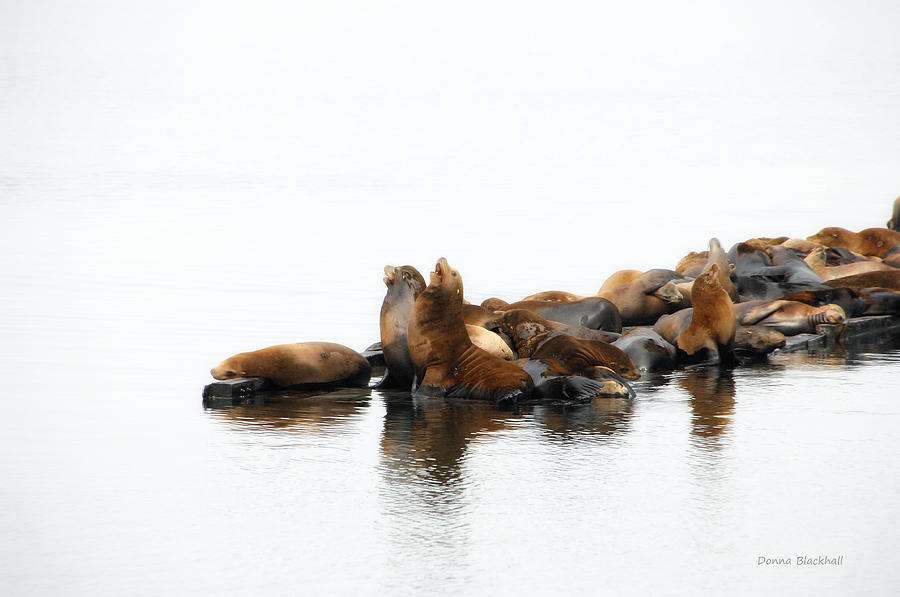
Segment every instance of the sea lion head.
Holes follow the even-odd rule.
[[[658,298],[668,303],[680,303],[684,297],[677,287],[672,281],[668,281],[657,289],[653,294]]]
[[[695,280],[692,287],[692,294],[698,290],[714,290],[722,288],[719,279],[719,266],[715,263],[709,263]]]
[[[442,257],[437,261],[434,271],[430,272],[430,287],[439,288],[447,292],[459,294],[461,298],[463,294],[463,288],[462,279],[458,271],[452,268],[446,259]]]
[[[852,244],[851,240],[854,234],[849,230],[839,227],[826,227],[814,235],[807,237],[807,240],[827,247],[842,246],[848,246],[848,243]]]
[[[399,283],[405,284],[416,296],[425,289],[426,285],[424,278],[413,266],[406,265],[402,266],[395,266],[385,265],[384,270],[385,276],[383,280],[387,287],[390,288]]]
[[[823,313],[828,324],[838,324],[843,323],[846,319],[845,311],[839,305],[833,304],[823,306]]]
[[[210,370],[211,375],[214,379],[221,380],[226,380],[246,376],[247,374],[244,361],[241,355],[235,355],[223,361],[217,366]]]

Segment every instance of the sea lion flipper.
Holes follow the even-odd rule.
[[[597,397],[633,397],[633,391],[629,385],[623,381],[603,380],[591,379],[579,376],[567,376],[563,384],[562,395],[566,400],[576,402],[587,402]]]
[[[756,325],[757,324],[783,307],[784,301],[776,300],[762,304],[747,311],[740,319],[740,324],[746,326]]]

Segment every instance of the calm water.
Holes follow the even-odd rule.
[[[361,349],[377,340],[383,265],[413,264],[425,273],[441,255],[464,275],[468,299],[515,298],[549,288],[592,294],[615,269],[668,267],[717,235],[725,246],[759,235],[806,236],[829,224],[856,229],[883,224],[898,190],[900,74],[897,4],[877,2],[858,7],[789,1],[776,6],[548,4],[455,3],[441,8],[401,1],[377,6],[339,3],[99,2],[0,2],[0,309],[4,415],[0,420],[0,590],[4,595],[367,594],[721,594],[894,594],[900,581],[895,559],[899,526],[897,345],[862,345],[832,354],[774,356],[768,365],[724,371],[692,371],[640,382],[634,401],[602,400],[572,408],[530,406],[515,412],[481,404],[420,401],[378,391],[275,396],[258,405],[204,410],[200,396],[211,366],[237,352],[287,342],[328,339]],[[789,558],[843,555],[842,566],[758,565],[758,558]]]

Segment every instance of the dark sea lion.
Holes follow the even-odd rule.
[[[855,289],[864,288],[884,288],[894,290],[900,290],[900,270],[889,271],[871,272],[833,279],[823,283],[827,286],[835,288],[851,288]]]
[[[864,261],[857,261],[841,265],[827,266],[828,258],[825,248],[820,247],[810,252],[804,260],[808,264],[815,274],[825,281],[834,279],[868,272],[896,270],[889,265],[886,265],[880,262],[868,260]]]
[[[371,375],[371,366],[359,353],[343,345],[326,342],[305,342],[301,343],[277,345],[254,351],[241,353],[228,358],[210,371],[214,379],[223,380],[239,377],[260,377],[270,380],[275,386],[284,387],[323,384],[344,385],[354,387],[363,387],[367,385]]]
[[[765,275],[772,276],[781,276],[781,283],[793,290],[798,290],[808,288],[821,288],[822,280],[803,259],[800,252],[779,245],[770,247],[767,251],[773,263],[773,267],[765,270]]]
[[[786,344],[786,336],[772,327],[762,325],[738,326],[735,335],[734,351],[740,361],[763,361],[770,353],[779,348],[783,348]]]
[[[624,351],[642,374],[670,371],[676,367],[676,348],[651,328],[639,327],[632,330],[615,341],[612,344]]]
[[[733,348],[735,332],[737,325],[732,302],[726,291],[722,288],[717,263],[709,263],[700,276],[694,282],[691,290],[693,309],[684,309],[673,314],[662,316],[654,326],[654,330],[678,349],[678,362],[703,363],[732,363],[734,359]]]
[[[568,325],[579,325],[588,328],[620,333],[622,324],[620,315],[615,305],[608,300],[598,297],[588,297],[578,301],[563,304],[546,301],[520,301],[509,305],[508,309],[527,309],[547,319]]]
[[[462,277],[449,264],[446,259],[440,258],[430,276],[430,284],[416,299],[410,318],[408,336],[410,355],[419,384],[415,394],[426,396],[440,396],[490,400],[497,402],[513,402],[530,397],[533,387],[531,376],[513,363],[500,359],[473,345],[468,336],[463,318]]]
[[[814,333],[817,325],[824,324],[840,324],[846,320],[846,314],[840,306],[832,304],[815,307],[796,301],[776,300],[774,301],[748,301],[735,305],[735,313],[740,324],[745,326],[762,325],[771,327],[786,335],[794,335],[804,333]]]
[[[887,221],[886,228],[893,231],[900,232],[900,198],[894,199],[892,210],[892,217]]]
[[[556,335],[565,334],[578,338],[593,340],[600,340],[609,343],[618,338],[618,334],[585,328],[581,326],[568,326],[561,323],[548,320],[530,311],[523,309],[513,309],[500,313],[493,321],[486,323],[486,328],[496,333],[508,343],[516,352],[519,358],[530,357],[536,348],[543,342]]]
[[[546,357],[541,359],[523,359],[519,361],[524,371],[531,376],[534,388],[534,398],[546,401],[560,400],[569,403],[587,402],[597,397],[635,397],[634,391],[628,383],[613,371],[604,367],[594,367],[590,377],[570,374],[557,362],[550,358]]]
[[[408,323],[415,299],[426,287],[425,279],[413,266],[388,266],[384,268],[387,291],[381,310],[380,321],[381,342],[387,371],[379,387],[411,390],[414,372],[408,349]]]

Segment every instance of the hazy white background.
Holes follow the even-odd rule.
[[[537,431],[479,438],[465,463],[460,501],[448,492],[449,523],[465,541],[441,543],[426,503],[414,502],[376,467],[386,403],[348,408],[348,425],[290,434],[226,425],[199,407],[209,368],[230,354],[283,342],[330,339],[360,349],[377,340],[384,264],[413,264],[425,272],[443,255],[463,273],[469,299],[513,298],[549,288],[591,293],[617,268],[668,267],[715,235],[726,245],[758,235],[806,236],[829,224],[855,229],[883,225],[900,188],[900,8],[897,2],[426,2],[0,1],[0,353],[4,374],[0,503],[0,584],[15,594],[150,594],[308,587],[354,590],[440,586],[448,552],[472,558],[444,588],[450,592],[500,577],[521,593],[535,579],[508,565],[507,545],[523,545],[540,553],[536,587],[591,591],[618,578],[619,587],[656,591],[701,585],[714,592],[739,573],[743,589],[885,589],[894,577],[896,478],[886,475],[895,443],[891,360],[850,371],[839,362],[789,375],[738,372],[735,422],[713,455],[689,446],[692,397],[673,386],[635,401],[634,429],[615,441],[568,438],[561,453]],[[816,554],[818,550],[846,551],[849,566],[825,572],[754,568],[757,555]],[[406,528],[436,541],[423,559],[406,552]],[[508,494],[525,482],[533,496],[512,506]],[[843,400],[868,382],[870,403]],[[385,560],[384,537],[396,539],[400,551]],[[243,555],[245,568],[217,558],[222,553]],[[775,499],[791,492],[806,509]],[[695,465],[710,476],[681,474]],[[572,507],[555,507],[564,494]]]

